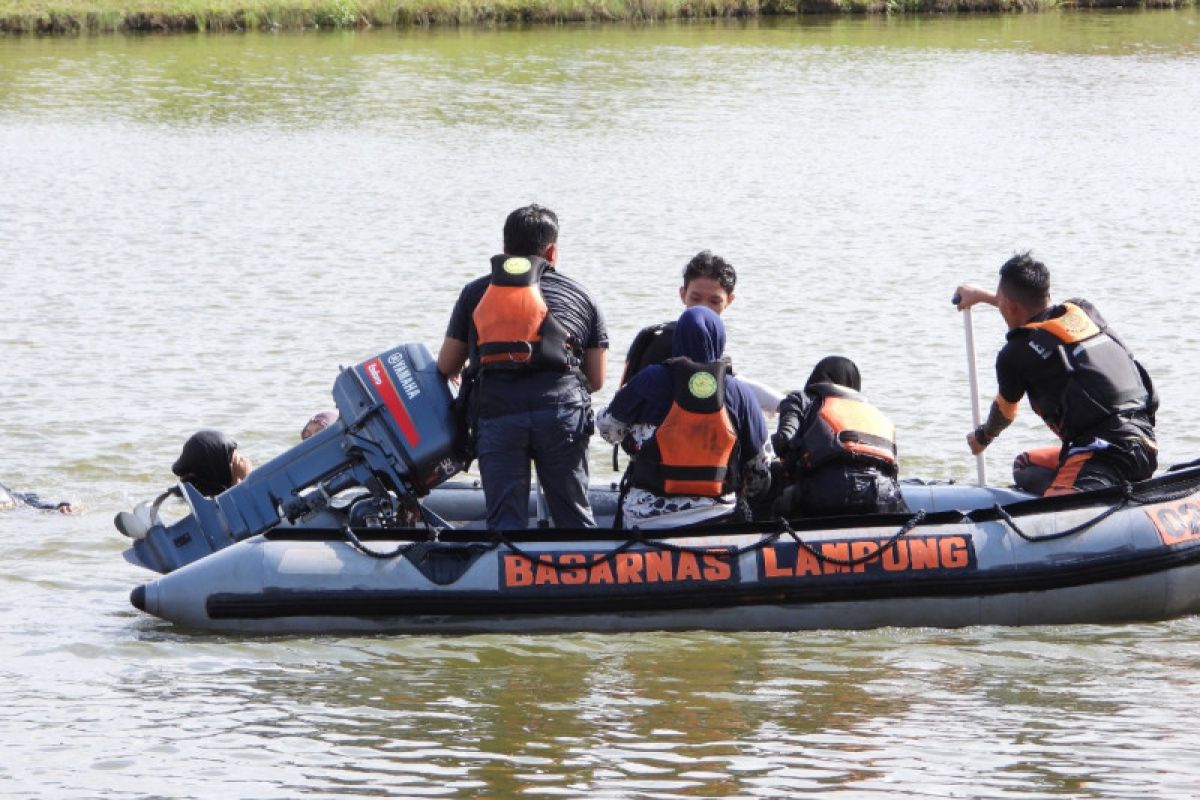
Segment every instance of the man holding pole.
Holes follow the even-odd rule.
[[[1049,270],[1027,252],[1013,256],[1001,268],[998,286],[994,294],[967,284],[956,289],[957,308],[963,311],[981,302],[997,306],[1008,327],[1007,342],[997,356],[996,369],[999,390],[986,421],[966,436],[972,453],[979,454],[1014,420],[1021,397],[1028,395],[1032,408],[1062,440],[1056,471],[1046,496],[1065,494],[1147,479],[1158,465],[1153,420],[1159,402],[1149,376],[1092,305],[1080,298],[1051,304]]]

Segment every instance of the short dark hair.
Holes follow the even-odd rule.
[[[724,259],[708,250],[703,250],[691,259],[686,266],[683,273],[683,280],[685,287],[693,280],[701,277],[710,278],[718,282],[725,291],[732,294],[735,289],[737,278],[736,269]]]
[[[1047,303],[1050,298],[1050,272],[1043,263],[1033,258],[1030,250],[1013,256],[1000,267],[1000,289],[1023,306],[1034,307]]]
[[[504,248],[505,254],[517,256],[540,256],[547,246],[557,241],[558,231],[558,219],[556,214],[549,209],[535,204],[531,204],[517,209],[510,213],[505,222],[503,232]]]

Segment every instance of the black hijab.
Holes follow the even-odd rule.
[[[849,388],[855,391],[861,391],[861,378],[858,368],[850,359],[839,356],[830,356],[822,359],[814,368],[805,385],[806,389],[817,383],[829,383]]]
[[[172,472],[181,479],[190,483],[203,494],[210,497],[221,493],[233,485],[230,461],[238,443],[217,430],[202,430],[192,435],[186,442],[179,457],[172,466]]]

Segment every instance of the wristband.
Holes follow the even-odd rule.
[[[981,447],[986,447],[996,438],[987,433],[985,424],[981,424],[975,428],[973,433],[976,441]]]

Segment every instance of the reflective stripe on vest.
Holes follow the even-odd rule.
[[[848,388],[821,382],[810,387],[807,391],[821,398],[821,406],[812,424],[802,434],[803,453],[802,464],[806,469],[814,469],[836,461],[852,463],[872,462],[891,467],[896,465],[895,429],[891,421],[860,394]]]
[[[684,358],[675,358],[665,363],[671,374],[674,401],[665,418],[634,460],[631,484],[663,495],[680,495],[718,497],[734,489],[730,466],[736,456],[737,434],[725,406],[725,378],[728,365],[723,361],[701,365]]]
[[[576,364],[569,352],[568,333],[549,310],[540,288],[541,277],[550,266],[545,260],[535,257],[521,257],[501,255],[492,258],[492,274],[487,288],[472,314],[473,352],[477,352],[480,368],[523,368],[565,370]]]

